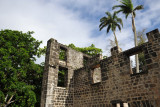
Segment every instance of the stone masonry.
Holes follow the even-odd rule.
[[[130,49],[123,52],[119,47],[115,47],[111,49],[112,56],[108,57],[109,58],[102,59],[100,55],[92,57],[82,53],[74,50],[66,46],[59,43],[55,39],[50,39],[47,44],[47,48],[45,61],[45,65],[43,77],[41,99],[41,107],[160,107],[160,33],[157,29],[147,33],[148,42],[136,47]],[[142,67],[146,69],[144,69],[139,73],[134,73],[132,70],[129,57],[139,53],[143,53],[144,55],[146,64]],[[67,76],[65,82],[66,85],[63,87],[58,87],[58,73],[60,66],[68,70],[66,72]],[[66,52],[66,60],[60,60],[59,57],[60,49],[64,49]],[[86,61],[84,64],[84,60]]]

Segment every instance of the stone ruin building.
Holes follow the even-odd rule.
[[[115,47],[111,49],[111,56],[107,58],[103,59],[99,55],[92,57],[82,53],[74,50],[66,46],[59,43],[54,39],[50,39],[47,44],[47,49],[45,61],[45,70],[43,76],[42,90],[41,97],[41,107],[160,107],[160,33],[157,29],[147,33],[148,40],[149,41],[141,45],[122,52],[120,48]],[[134,55],[139,53],[143,53],[145,57],[146,64],[142,67],[143,69],[138,73],[133,72],[130,61],[130,56]],[[65,81],[60,86],[58,82],[60,74],[58,72],[62,70],[66,71],[63,77]],[[60,61],[59,56],[61,51],[65,51],[65,59]]]

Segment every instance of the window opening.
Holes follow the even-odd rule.
[[[67,51],[65,48],[61,47],[60,48],[59,55],[59,59],[65,61],[67,60],[67,53],[66,55]]]
[[[93,78],[92,82],[93,84],[96,83],[101,82],[101,71],[100,64],[99,64],[95,66],[94,67],[92,71],[92,80]]]
[[[67,68],[59,67],[58,76],[58,86],[61,87],[66,87],[67,85],[68,73],[68,69]]]
[[[144,54],[145,53],[142,52],[138,53],[139,67],[139,71],[140,72],[136,71],[136,66],[135,55],[130,56],[130,62],[132,74],[134,74],[144,72],[146,71],[146,63],[145,59]]]
[[[85,66],[86,65],[88,60],[89,60],[89,58],[85,56],[83,56],[83,65]]]

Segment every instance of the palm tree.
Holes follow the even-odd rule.
[[[117,17],[115,11],[113,15],[109,12],[106,12],[106,15],[109,17],[102,17],[100,20],[100,26],[99,24],[100,31],[105,27],[107,27],[107,34],[110,30],[111,29],[114,35],[115,39],[115,43],[118,48],[118,43],[117,38],[115,33],[116,29],[117,26],[121,32],[121,28],[120,23],[123,27],[122,19]]]
[[[135,24],[135,20],[134,20],[136,15],[135,11],[138,10],[139,10],[143,9],[143,5],[139,5],[134,8],[133,5],[132,0],[121,0],[120,2],[121,4],[120,5],[116,5],[112,7],[112,9],[119,8],[121,9],[117,11],[117,13],[122,12],[124,14],[125,14],[127,20],[128,15],[130,15],[131,13],[132,19],[132,29],[134,33],[134,38],[135,46],[138,46],[137,40],[136,29]],[[136,61],[136,72],[139,73],[139,66],[138,55],[137,53],[135,57]]]

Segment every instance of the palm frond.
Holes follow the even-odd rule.
[[[122,8],[124,13],[131,13],[133,11],[133,7],[131,6],[125,6],[123,7]]]
[[[118,15],[118,13],[124,11],[121,9],[117,11],[115,11]]]
[[[110,24],[107,29],[107,33],[108,33],[111,27],[111,24]]]
[[[132,1],[130,0],[121,0],[120,2],[128,3],[132,3]]]
[[[105,27],[108,25],[102,25],[104,26],[99,26],[99,29],[100,31]]]
[[[133,4],[132,1],[133,0],[127,0],[128,2],[128,4]]]
[[[106,12],[106,15],[107,13],[108,17],[103,17],[100,19],[100,23],[101,22],[99,26],[100,30],[101,31],[104,27],[108,27],[107,28],[106,32],[108,33],[110,30],[111,29],[113,31],[115,31],[118,23],[120,23],[122,26],[123,28],[123,24],[122,19],[117,17],[117,12],[114,12],[112,15],[110,12]]]
[[[107,23],[109,22],[104,22],[99,25],[100,31],[109,24]]]
[[[119,27],[118,28],[121,32],[121,26],[118,24],[115,25]]]
[[[125,14],[127,13],[131,13],[133,10],[130,6],[126,6],[122,5],[124,6],[118,7],[121,9],[117,11],[117,13],[122,12]]]
[[[117,18],[116,14],[117,14],[116,10],[113,14],[113,19]]]
[[[126,19],[129,17],[127,16],[131,13],[126,13],[128,14],[125,14]]]
[[[112,7],[112,11],[113,10],[116,8],[120,8],[125,6],[123,5],[116,5]]]
[[[116,5],[112,7],[112,9],[119,8],[121,9],[117,11],[117,13],[121,12],[128,15],[128,13],[132,13],[133,9],[133,4],[131,0],[121,0],[120,2],[121,4],[120,5]]]
[[[102,17],[100,20],[100,22],[102,22],[108,19],[106,17]]]
[[[112,17],[111,13],[110,12],[106,12],[105,12],[107,16],[108,14],[108,17]]]
[[[124,0],[120,1],[120,3],[126,6],[127,6],[131,3],[128,2],[128,0]]]
[[[116,24],[114,24],[116,23],[112,24],[111,28],[113,32],[116,30]]]
[[[100,28],[105,25],[104,23],[100,23],[99,28]]]
[[[100,30],[101,31],[104,27],[109,26],[107,25],[111,22],[108,20],[103,20],[105,21],[101,22],[99,26]]]
[[[123,22],[121,18],[117,18],[117,22],[119,22],[122,26],[123,28]]]
[[[122,3],[124,6],[129,7],[133,10],[133,5],[132,0],[121,0],[120,3]]]
[[[139,5],[135,8],[134,9],[133,11],[144,9],[143,5]]]

